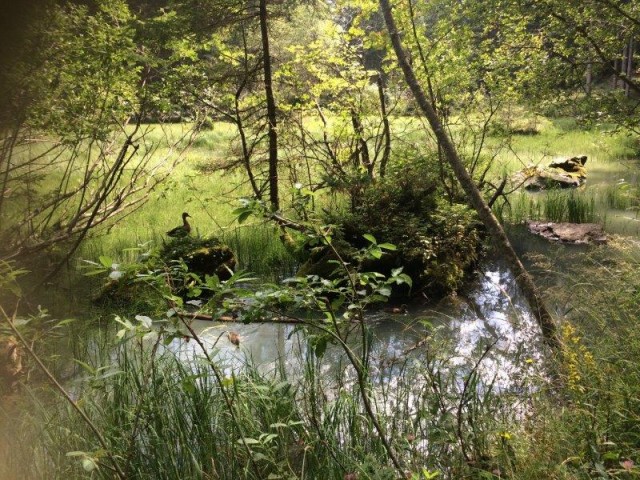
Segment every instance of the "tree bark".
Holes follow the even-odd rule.
[[[273,211],[279,210],[278,175],[278,146],[277,123],[276,107],[272,85],[272,75],[268,28],[268,16],[266,0],[260,0],[259,8],[259,12],[263,53],[263,64],[265,95],[267,106],[268,131],[269,147],[269,190],[271,207]]]
[[[383,133],[382,131],[384,145],[382,157],[380,163],[379,174],[382,179],[386,174],[386,169],[391,153],[391,132],[386,103],[385,94],[385,83],[383,78],[383,74],[380,70],[377,77],[377,84],[380,104],[383,126]]]
[[[555,349],[559,346],[554,320],[542,301],[541,296],[535,284],[514,250],[504,230],[488,206],[460,158],[451,140],[445,131],[434,108],[428,101],[416,77],[404,51],[402,45],[391,10],[389,0],[380,0],[380,4],[393,47],[406,81],[423,113],[427,118],[458,180],[493,240],[496,247],[502,254],[512,270],[518,285],[529,304],[542,332],[543,337],[546,343]]]
[[[631,81],[633,78],[633,72],[634,74],[633,65],[634,51],[635,47],[633,38],[630,38],[628,42],[627,51],[626,65],[625,74],[627,78]],[[628,83],[625,86],[625,96],[628,98],[630,95],[630,87]]]
[[[370,179],[374,178],[373,164],[371,161],[368,145],[364,136],[365,132],[359,114],[354,109],[351,112],[352,127],[353,126],[356,139],[356,146],[353,154],[354,166],[357,170],[360,166],[364,166]]]

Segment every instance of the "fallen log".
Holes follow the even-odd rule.
[[[221,322],[236,323],[244,323],[238,318],[231,315],[213,316],[208,314],[187,312],[181,311],[176,311],[176,315],[182,319],[189,320],[217,321]],[[278,316],[274,317],[263,317],[257,320],[253,320],[249,323],[273,323],[296,324],[303,324],[308,323],[307,321],[297,318],[285,316]]]

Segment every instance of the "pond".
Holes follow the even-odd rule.
[[[405,313],[390,313],[382,309],[367,312],[366,321],[372,332],[371,361],[373,366],[400,364],[406,359],[433,349],[434,344],[438,345],[436,354],[447,360],[443,365],[449,364],[453,368],[475,365],[482,355],[482,361],[476,368],[483,382],[499,390],[507,390],[521,386],[524,375],[540,375],[543,351],[536,322],[516,287],[513,276],[505,266],[498,261],[484,265],[464,294],[451,296],[436,304],[416,302],[407,306]],[[248,362],[264,373],[274,372],[284,367],[290,376],[295,377],[303,367],[308,345],[295,326],[272,323],[247,324],[195,321],[192,326],[208,350],[215,352],[215,358],[224,368],[227,375],[240,372]],[[201,348],[195,341],[175,340],[167,347],[187,362],[201,354]],[[346,363],[346,355],[337,347],[327,349],[325,357],[329,375]],[[225,336],[230,330],[240,336],[240,346],[234,346]],[[389,369],[380,368],[380,372],[390,373]]]
[[[440,356],[442,368],[456,369],[462,373],[475,367],[483,381],[499,390],[518,389],[526,376],[538,377],[543,373],[544,353],[537,324],[515,284],[514,277],[501,261],[488,259],[484,262],[462,292],[435,303],[421,298],[413,301],[402,314],[387,313],[384,308],[368,311],[366,321],[372,333],[371,353],[373,365],[394,365],[424,354]],[[194,321],[193,328],[228,373],[239,372],[248,362],[267,374],[283,368],[294,375],[302,369],[309,347],[303,334],[293,325],[266,323],[243,324]],[[636,162],[595,163],[590,166],[587,186],[575,194],[600,199],[596,214],[604,221],[607,232],[640,236],[640,220],[635,209],[622,202],[605,201],[612,191],[622,192],[635,187],[637,181]],[[68,295],[60,295],[60,289],[45,289],[45,293],[31,304],[53,305],[54,314],[60,318],[74,317],[80,320],[97,314],[96,310],[87,306],[86,295],[75,289],[73,279],[68,286]],[[528,233],[524,227],[517,226],[509,228],[509,234],[519,255],[553,250],[557,269],[562,271],[562,261],[570,261],[566,252],[587,251],[590,247],[553,245]],[[167,348],[187,362],[200,354],[198,343],[175,339]],[[346,360],[343,352],[335,346],[327,350],[325,361],[327,369],[337,371],[343,368]],[[547,193],[522,193],[528,201],[541,201]],[[239,348],[229,342],[225,334],[230,331],[237,333],[240,338]],[[381,370],[393,376],[393,367]],[[557,278],[549,277],[551,282],[562,282]],[[560,307],[550,306],[557,309],[561,318]]]
[[[484,262],[462,293],[448,297],[436,303],[418,300],[409,305],[404,314],[390,314],[381,309],[368,312],[366,320],[372,331],[372,364],[389,364],[427,351],[437,344],[438,353],[451,368],[459,368],[462,373],[475,366],[483,381],[498,390],[518,389],[527,376],[538,377],[544,373],[543,362],[544,352],[537,323],[517,288],[512,274],[502,262],[494,259]],[[292,372],[301,369],[307,346],[295,327],[278,324],[225,324],[196,321],[193,326],[208,347],[215,344],[216,358],[225,365],[227,373],[238,372],[249,362],[265,372],[275,371],[283,365]],[[574,193],[593,202],[595,218],[605,225],[606,233],[640,237],[640,220],[637,208],[629,202],[627,192],[637,186],[636,161],[591,164],[587,186]],[[563,271],[563,263],[574,262],[576,253],[585,252],[594,247],[554,245],[527,232],[523,226],[515,226],[508,229],[515,248],[521,256],[539,253],[552,254],[557,272]],[[198,354],[199,347],[192,342],[175,341],[169,348],[186,360]],[[327,352],[329,368],[341,368],[345,361],[344,355],[337,347]],[[231,344],[223,334],[232,330],[241,337],[240,347]],[[526,193],[522,195],[533,201],[543,201],[548,192]],[[547,288],[563,282],[559,275],[546,277]],[[561,321],[562,306],[550,305]],[[572,194],[563,190],[564,196]]]

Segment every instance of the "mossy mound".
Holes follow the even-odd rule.
[[[113,307],[120,307],[138,313],[159,313],[166,310],[166,301],[161,293],[146,282],[140,277],[138,272],[132,271],[123,272],[118,278],[110,278],[107,283],[103,285],[99,292],[94,296],[93,301],[99,305]],[[140,273],[145,272],[141,269]]]
[[[169,273],[172,293],[183,297],[206,296],[206,291],[200,290],[196,294],[188,287],[192,282],[191,273],[204,280],[206,276],[215,276],[224,281],[232,276],[237,261],[231,249],[214,237],[204,238],[186,236],[172,239],[161,248],[146,255],[136,263],[124,266],[118,266],[118,270],[110,272],[109,280],[94,299],[97,303],[117,305],[133,309],[138,312],[156,312],[166,310],[166,299],[156,285],[152,285],[154,281],[165,281],[157,279]]]
[[[217,275],[220,280],[228,280],[232,275],[236,265],[236,259],[232,250],[226,245],[222,243],[216,237],[204,238],[186,236],[179,238],[174,238],[161,249],[159,256],[161,261],[166,264],[181,260],[186,264],[188,271],[197,275],[203,278],[207,275]]]
[[[365,271],[374,271],[387,275],[395,268],[401,267],[414,280],[411,292],[406,285],[399,286],[392,294],[397,297],[424,293],[430,297],[441,297],[461,287],[466,273],[470,271],[478,259],[481,245],[480,226],[474,212],[465,205],[446,202],[440,199],[442,195],[434,185],[424,181],[420,175],[406,174],[391,180],[381,181],[367,189],[359,206],[350,213],[342,212],[327,219],[329,223],[337,225],[339,231],[334,244],[342,257],[351,262],[355,261],[355,251],[369,245],[363,234],[372,234],[379,243],[393,243],[398,249],[386,253],[379,259],[368,259],[359,266]],[[331,252],[323,249],[313,253],[297,273],[302,275],[313,274],[324,276],[330,275],[336,269]]]

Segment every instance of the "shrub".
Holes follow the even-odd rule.
[[[433,184],[409,170],[402,174],[370,186],[364,193],[360,205],[351,213],[341,212],[327,219],[338,226],[340,239],[354,249],[364,248],[368,242],[363,235],[369,233],[378,241],[395,245],[398,249],[388,253],[377,260],[369,260],[363,264],[363,268],[387,275],[392,269],[400,267],[413,279],[414,293],[423,292],[429,295],[443,295],[460,288],[465,274],[478,259],[481,235],[475,213],[467,205],[449,203],[438,198],[440,193]],[[398,293],[407,294],[407,287],[403,286]],[[350,252],[345,248],[348,257]]]

